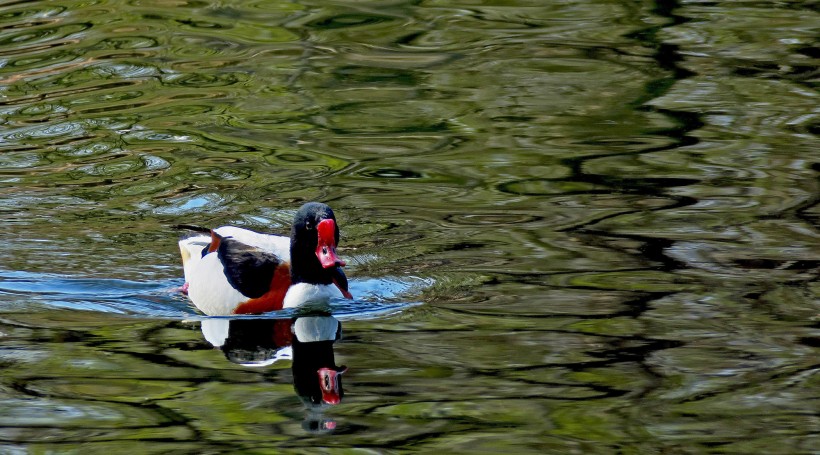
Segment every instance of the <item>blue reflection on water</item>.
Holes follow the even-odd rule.
[[[159,318],[205,319],[179,291],[182,279],[172,279],[149,281],[73,277],[64,275],[0,270],[0,312],[18,311],[33,305]],[[332,302],[329,310],[339,318],[367,318],[391,313],[419,303],[405,299],[416,297],[422,289],[432,284],[431,280],[415,277],[398,278],[392,277],[364,278],[351,280],[349,286],[355,301],[341,299]],[[235,316],[230,318],[291,317],[296,314],[294,310],[284,310],[263,315]]]

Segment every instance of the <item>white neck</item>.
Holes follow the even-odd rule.
[[[298,283],[290,287],[284,299],[283,308],[293,308],[306,305],[327,304],[332,297],[342,296],[334,285],[322,285],[303,283]]]

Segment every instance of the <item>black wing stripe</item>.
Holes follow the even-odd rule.
[[[282,264],[281,260],[275,255],[245,244],[228,237],[223,237],[218,247],[217,253],[228,281],[232,287],[249,298],[258,298],[268,292],[276,269]]]

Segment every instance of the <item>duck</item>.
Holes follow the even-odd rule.
[[[201,233],[183,238],[179,241],[185,282],[181,289],[201,312],[209,316],[225,316],[241,314],[258,314],[282,309],[317,304],[326,304],[334,297],[353,298],[348,289],[348,281],[342,268],[347,264],[338,257],[336,250],[339,240],[339,229],[333,210],[325,203],[309,202],[300,207],[294,217],[289,237],[261,233],[233,226],[224,226],[213,229],[197,228]]]

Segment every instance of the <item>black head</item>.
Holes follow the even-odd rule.
[[[322,221],[331,220],[335,228],[333,235],[333,241],[338,244],[339,236],[339,230],[336,221],[335,215],[330,207],[326,204],[315,202],[307,202],[297,212],[292,223],[291,238],[292,244],[298,238],[303,242],[312,244],[315,248],[318,238],[318,230],[317,228]]]
[[[327,284],[335,283],[345,296],[349,296],[347,289],[347,280],[341,268],[346,264],[336,255],[336,247],[339,241],[339,230],[334,213],[330,207],[325,204],[314,202],[310,202],[303,205],[296,214],[293,223],[291,233],[291,275],[292,283]]]

